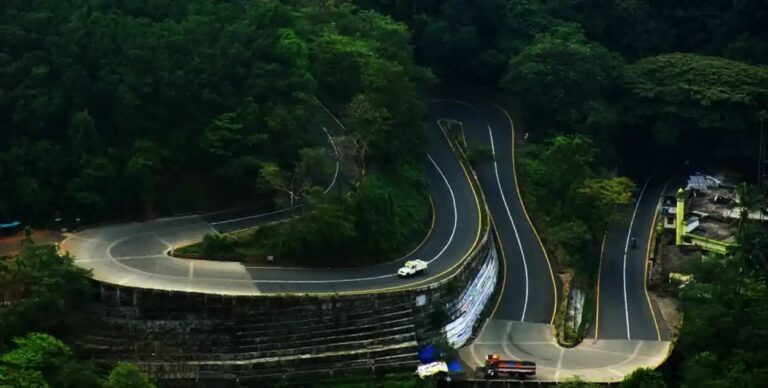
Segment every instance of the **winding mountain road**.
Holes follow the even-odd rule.
[[[616,381],[638,367],[655,367],[665,360],[670,348],[669,333],[647,294],[645,284],[647,246],[663,183],[660,176],[652,176],[637,195],[636,209],[629,224],[608,232],[601,266],[597,317],[589,338],[576,348],[564,349],[557,345],[552,327],[560,294],[553,258],[548,257],[521,200],[515,168],[515,134],[511,117],[500,105],[478,98],[465,101],[449,99],[430,101],[426,132],[428,145],[425,166],[434,208],[433,225],[423,243],[400,260],[364,268],[337,269],[248,266],[236,262],[178,259],[167,255],[172,248],[199,241],[206,234],[250,227],[284,217],[286,211],[263,213],[239,212],[189,216],[92,228],[71,235],[60,244],[60,249],[74,255],[76,265],[93,270],[94,279],[109,283],[142,288],[233,295],[260,295],[278,293],[348,294],[384,292],[437,282],[455,273],[480,241],[483,213],[482,195],[473,189],[469,173],[459,161],[439,127],[440,120],[455,120],[461,123],[466,143],[487,145],[493,151],[494,161],[477,166],[477,175],[489,210],[503,258],[501,292],[498,300],[491,302],[492,313],[474,342],[460,350],[462,361],[470,368],[481,366],[486,353],[498,353],[510,358],[536,361],[539,367],[537,379],[556,382],[576,375],[592,381]],[[396,269],[411,257],[431,262],[426,274],[405,280],[395,276]],[[630,235],[637,237],[641,249],[629,250],[626,243]]]
[[[60,244],[60,249],[74,255],[76,264],[92,270],[95,279],[108,283],[142,288],[233,295],[260,295],[274,293],[327,293],[340,294],[382,292],[411,287],[439,280],[454,273],[479,242],[481,235],[481,200],[470,184],[469,175],[452,150],[439,128],[435,117],[429,117],[427,132],[428,150],[425,160],[430,193],[434,206],[434,220],[428,236],[418,248],[399,260],[368,267],[343,269],[299,268],[249,266],[236,262],[180,259],[169,256],[168,252],[174,248],[200,241],[205,234],[254,226],[286,216],[286,210],[257,214],[232,214],[202,216],[197,215],[102,227],[85,230],[70,236]],[[405,260],[416,258],[427,261],[431,264],[425,274],[404,280],[396,276],[396,272]]]
[[[485,99],[470,99],[471,102],[452,100],[453,109],[445,110],[464,124],[464,131],[469,144],[489,146],[493,154],[493,161],[476,168],[502,250],[504,261],[501,295],[488,320],[474,342],[460,350],[462,361],[470,368],[482,367],[486,354],[495,353],[507,358],[535,361],[537,365],[537,380],[560,381],[578,376],[589,381],[616,382],[639,367],[656,367],[666,359],[670,348],[669,333],[647,294],[645,285],[646,261],[656,209],[663,191],[663,181],[656,176],[650,178],[636,196],[634,211],[628,223],[608,233],[602,258],[596,323],[590,326],[593,334],[576,347],[568,349],[558,346],[553,325],[561,293],[552,262],[545,251],[521,200],[515,165],[515,131],[511,117],[503,107]],[[639,249],[629,249],[628,242],[631,235],[637,238]]]

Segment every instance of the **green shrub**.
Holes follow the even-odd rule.
[[[235,245],[233,241],[226,236],[215,234],[206,234],[201,242],[200,249],[203,255],[208,256],[227,254],[232,254],[235,250]]]

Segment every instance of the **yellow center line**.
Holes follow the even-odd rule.
[[[663,197],[669,183],[670,179],[665,184],[661,192],[657,205],[654,209],[654,214],[652,223],[651,223],[649,236],[647,244],[644,267],[644,290],[647,301],[655,327],[658,341],[661,341],[660,331],[659,326],[652,303],[649,296],[647,283],[648,279],[648,265],[650,257],[651,246],[654,239],[655,229],[657,221],[657,218]]]
[[[463,257],[447,269],[436,275],[420,281],[403,285],[387,287],[378,289],[370,289],[354,291],[326,292],[317,292],[301,293],[301,295],[316,296],[341,295],[353,295],[392,292],[412,288],[434,280],[452,271],[461,264],[463,264],[466,260],[475,250],[480,238],[482,230],[483,220],[479,197],[476,189],[463,162],[459,160],[460,165],[471,188],[476,205],[476,209],[478,216],[478,225],[475,240]],[[460,156],[448,137],[441,127],[441,131],[455,154],[458,158]],[[296,294],[295,293],[264,293],[260,295],[275,295]],[[450,279],[457,275],[454,273],[445,280]]]
[[[596,341],[598,339],[599,329],[599,324],[600,302],[600,282],[602,270],[602,265],[604,254],[604,250],[606,241],[607,233],[604,233],[603,239],[602,241],[600,255],[599,264],[599,268],[597,281],[596,300],[596,307],[595,330],[595,336],[594,340]]]
[[[490,221],[493,227],[493,231],[497,241],[499,249],[501,253],[500,257],[502,262],[503,270],[502,282],[499,294],[495,305],[489,317],[493,319],[503,297],[505,285],[506,283],[507,273],[506,258],[503,246],[503,242],[499,237],[498,232],[493,219],[493,216],[489,214]]]

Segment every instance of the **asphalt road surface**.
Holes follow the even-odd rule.
[[[635,210],[628,221],[608,232],[602,260],[600,282],[600,303],[597,313],[600,328],[597,337],[592,324],[592,335],[575,348],[566,349],[558,345],[552,324],[561,294],[559,281],[520,198],[514,162],[517,139],[511,117],[502,106],[483,98],[465,96],[461,99],[445,101],[453,104],[453,116],[462,121],[468,144],[489,146],[494,159],[475,166],[498,236],[504,259],[502,293],[475,341],[459,351],[463,362],[470,370],[483,366],[485,355],[495,353],[507,359],[528,360],[537,362],[537,380],[557,382],[577,376],[590,381],[617,382],[637,368],[658,366],[665,360],[670,349],[669,333],[647,294],[644,281],[647,249],[654,217],[665,182],[660,176],[654,176],[637,191]],[[627,240],[633,236],[637,239],[638,249],[629,249]]]
[[[280,219],[291,211],[259,212],[249,208],[200,216],[191,216],[93,228],[70,236],[59,246],[74,255],[76,264],[92,270],[96,279],[111,283],[144,288],[238,295],[257,295],[271,293],[360,293],[383,292],[435,282],[453,273],[478,243],[481,235],[481,196],[473,191],[468,172],[462,167],[438,125],[440,120],[454,120],[462,128],[461,139],[469,145],[484,145],[492,148],[493,160],[477,163],[475,167],[502,250],[502,290],[499,299],[491,302],[491,317],[484,325],[475,341],[459,351],[463,362],[469,368],[479,367],[487,353],[499,353],[504,357],[537,361],[539,381],[557,381],[576,376],[595,381],[617,381],[637,367],[655,367],[665,360],[670,349],[669,333],[646,292],[645,283],[647,248],[654,216],[665,182],[664,176],[653,175],[637,189],[635,210],[627,222],[608,231],[601,265],[597,317],[589,338],[573,350],[561,348],[554,339],[552,323],[561,294],[553,258],[548,257],[521,201],[515,169],[515,145],[517,140],[512,120],[505,108],[485,98],[461,96],[457,98],[430,101],[426,124],[427,150],[424,161],[435,211],[434,225],[422,245],[402,259],[370,267],[343,269],[316,269],[273,267],[250,267],[234,262],[177,259],[166,255],[170,249],[198,241],[207,233],[226,232]],[[408,279],[398,278],[395,273],[405,260],[417,258],[431,262],[426,274]],[[636,249],[629,248],[627,241],[634,236],[639,243]],[[327,128],[331,134],[338,133],[338,128]]]
[[[633,211],[629,220],[607,232],[600,276],[600,310],[595,327],[596,337],[606,339],[669,340],[670,333],[645,290],[646,260],[654,218],[668,178],[654,174],[639,183]],[[633,248],[630,244],[630,238],[637,238],[637,246]]]
[[[434,224],[427,239],[413,252],[399,260],[370,267],[339,269],[246,266],[236,262],[182,259],[170,257],[167,253],[173,248],[200,241],[205,234],[250,227],[284,217],[290,211],[284,210],[253,214],[243,214],[243,210],[213,215],[172,218],[89,229],[68,237],[59,247],[74,256],[76,264],[92,270],[95,279],[110,283],[143,288],[237,295],[255,295],[269,293],[357,293],[380,292],[438,281],[458,269],[460,264],[479,242],[481,235],[481,204],[469,181],[469,173],[462,166],[437,123],[436,116],[430,114],[427,123],[428,152],[424,160],[431,196],[434,206]],[[421,259],[431,263],[424,273],[407,279],[399,278],[395,272],[409,259]]]

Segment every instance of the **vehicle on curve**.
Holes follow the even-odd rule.
[[[402,277],[406,277],[414,275],[427,269],[428,263],[424,261],[420,260],[408,260],[397,272],[398,275]]]
[[[485,374],[486,378],[492,378],[504,376],[513,376],[519,378],[523,378],[535,376],[536,372],[536,366],[535,362],[527,361],[502,360],[498,354],[489,354],[486,359],[485,364]]]
[[[438,375],[443,375],[448,373],[449,371],[447,364],[443,361],[436,361],[430,363],[419,365],[416,372],[421,379],[425,379],[427,377]]]

